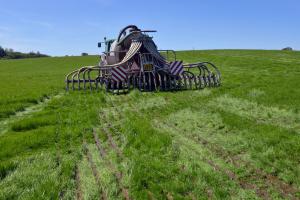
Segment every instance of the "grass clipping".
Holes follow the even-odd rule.
[[[300,114],[289,110],[282,109],[275,107],[270,107],[262,105],[252,101],[244,100],[246,99],[235,98],[228,95],[223,95],[210,102],[210,105],[217,108],[230,113],[235,114],[241,117],[245,117],[252,120],[255,120],[260,123],[273,125],[278,126],[284,128],[296,130],[300,134]]]

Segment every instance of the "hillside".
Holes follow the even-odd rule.
[[[0,60],[0,199],[100,199],[282,199],[300,199],[300,70],[300,52],[249,50],[212,50],[210,51],[187,51],[177,52],[178,58],[186,62],[211,61],[218,66],[222,74],[222,86],[218,88],[208,88],[201,90],[153,93],[141,93],[135,90],[126,95],[111,95],[101,91],[77,91],[65,92],[64,77],[66,73],[83,65],[95,65],[99,59],[95,56],[27,59],[21,60]]]

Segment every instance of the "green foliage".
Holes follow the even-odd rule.
[[[3,49],[0,45],[0,60],[1,58],[8,59],[17,59],[32,58],[49,57],[48,55],[42,54],[39,52],[35,53],[35,52],[26,53],[16,52],[11,49]]]
[[[2,58],[6,56],[6,53],[4,49],[0,46],[0,58]]]

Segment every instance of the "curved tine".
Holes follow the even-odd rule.
[[[81,82],[80,75],[86,68],[87,67],[81,67],[77,75],[78,83],[78,88],[80,91],[81,88],[80,86],[81,84],[80,80]]]
[[[215,79],[215,75],[216,74],[212,73],[210,78],[211,80],[212,87],[215,87],[216,85]]]
[[[169,77],[168,81],[169,79],[169,86],[171,91],[173,91],[174,87],[173,89],[173,75],[171,74],[168,75]]]
[[[98,76],[95,80],[96,91],[97,90],[101,87],[99,87],[100,83],[100,76]]]
[[[145,87],[146,83],[146,75],[147,74],[143,73],[143,89],[145,92],[146,89],[146,85]]]
[[[160,81],[161,87],[160,85],[161,91],[164,91],[165,84],[164,86],[165,81],[164,83],[165,77],[164,78],[165,74],[163,73],[161,73],[160,76]]]
[[[157,86],[156,79],[157,81],[156,76],[157,78],[156,74],[158,73],[154,72],[150,72],[152,73],[154,86],[155,91],[157,91]]]
[[[135,85],[136,85],[135,81],[136,79],[135,74],[132,74],[131,81],[132,81],[132,85],[133,89],[135,89]]]
[[[212,67],[216,73],[216,77],[220,82],[221,78],[221,74],[219,70],[213,63],[209,62],[204,62],[204,64],[206,64]]]
[[[75,90],[75,82],[78,82],[78,79],[77,81],[75,77],[78,77],[78,73],[81,71],[79,69],[77,72],[72,75],[72,89]]]
[[[178,88],[180,90],[182,90],[182,73],[181,75],[180,73],[179,78],[178,85],[179,83]]]
[[[81,72],[83,75],[82,74],[83,78],[83,86],[85,90],[86,88],[86,80],[87,82],[86,75],[86,71],[88,74],[88,80],[90,84],[91,87],[91,83],[90,72],[92,71],[96,71],[101,70],[101,67],[97,66],[87,66],[89,67],[84,67],[83,72]]]
[[[208,83],[207,78],[208,77],[204,76],[203,75],[204,87],[208,87]]]
[[[140,72],[137,78],[138,80],[138,88],[141,92],[141,81],[142,77],[141,79],[142,74]]]
[[[178,90],[178,85],[179,75],[178,75],[174,77],[173,78],[173,82],[175,91],[176,90]]]
[[[107,86],[106,91],[109,92],[110,92],[112,85],[112,80],[110,78],[106,80]]]
[[[193,74],[191,75],[193,76],[189,77],[189,85],[191,91],[193,89],[192,85],[193,87],[192,80],[194,76],[195,75],[191,72],[189,72]]]
[[[167,90],[166,81],[167,83],[166,77],[166,73],[163,72],[162,75],[162,83],[163,91],[166,91]]]
[[[80,74],[83,68],[84,67],[81,67],[78,72],[77,74],[78,86],[78,90],[80,90]]]
[[[195,89],[198,90],[198,82],[196,74],[193,79],[195,84]]]
[[[100,81],[100,76],[99,69],[94,68],[89,70],[98,72],[98,76],[94,79],[94,82],[96,90],[98,90],[98,84],[100,83],[99,79]]]
[[[209,82],[209,86],[212,87],[214,86],[214,82],[212,76],[213,78],[214,74],[209,68],[208,71],[209,69],[209,74],[207,76]]]
[[[169,90],[168,85],[168,75],[166,74],[164,74],[164,90],[167,91]]]
[[[65,81],[67,84],[66,89],[68,92],[69,88],[69,83],[73,81],[70,80],[70,76],[72,76],[79,71],[77,70],[79,69],[75,70],[70,73],[66,75]]]
[[[188,74],[186,76],[188,80],[189,89],[192,89],[192,80],[195,76],[192,72],[188,71],[184,71],[184,74]]]
[[[95,78],[95,89],[98,90],[98,78],[99,77]]]
[[[206,86],[206,77],[205,76],[201,76],[201,80],[202,88],[204,89]]]
[[[173,90],[172,79],[172,74],[167,75],[169,76],[168,82],[169,80],[169,87],[171,88],[168,88],[172,91]]]
[[[187,88],[186,76],[184,72],[182,75],[183,79],[184,83],[183,81],[184,89],[188,89]]]
[[[210,80],[209,77],[211,73],[210,71],[205,64],[206,63],[199,63],[201,68],[202,68],[204,72],[203,76],[205,85],[205,87],[208,86],[209,88],[210,84]],[[205,73],[206,72],[208,73]]]
[[[215,74],[212,75],[213,87],[217,87],[217,83]]]
[[[162,91],[162,87],[161,76],[159,72],[157,72],[158,78],[158,83],[160,91]]]
[[[152,77],[152,73],[150,73],[152,72],[148,73],[148,86],[150,92],[152,89],[152,85],[151,81]]]
[[[155,88],[153,89],[152,87],[152,91],[156,91],[156,77],[154,72],[151,72],[151,81],[153,86],[151,86]]]
[[[203,74],[201,73],[205,74],[205,72],[201,64],[199,65],[197,65],[197,69],[198,68],[200,73],[198,74],[201,76]],[[203,72],[202,72],[202,71],[203,71]]]
[[[120,92],[120,82],[118,81],[116,85],[117,89],[117,93],[119,96]],[[121,83],[122,85],[122,82]]]
[[[198,81],[199,87],[198,88],[199,90],[203,88],[202,87],[201,76],[199,75],[195,77],[199,80]]]
[[[109,91],[108,87],[109,89],[109,80],[107,78],[105,81],[105,91],[108,92]]]
[[[207,77],[208,81],[208,87],[211,87],[212,86],[211,75],[210,73]]]
[[[141,92],[143,89],[143,74],[141,73],[139,77],[139,88]]]
[[[209,76],[207,75],[211,74],[211,72],[207,66],[204,64],[202,62],[200,67],[203,69],[204,73],[203,76]],[[208,73],[205,73],[206,72]]]
[[[179,75],[175,76],[173,79],[174,89],[177,90],[178,90],[178,79]]]
[[[211,87],[215,86],[214,85],[214,83],[212,79],[212,78],[214,74],[205,64],[204,67],[205,65],[207,72],[208,70],[208,73],[206,77],[208,82],[208,86]]]
[[[220,85],[221,75],[221,74],[219,70],[213,63],[209,62],[198,62],[200,63],[186,64],[182,65],[186,68],[193,68],[198,65],[206,66],[203,68],[207,68],[207,69],[210,73],[213,71],[209,70],[209,68],[207,66],[207,65],[213,68],[216,73],[212,73],[215,74],[217,81],[218,79],[218,81]],[[188,66],[190,67],[187,67]]]
[[[207,87],[207,81],[205,76],[202,76],[203,86],[203,88]]]
[[[100,85],[101,83],[101,89],[103,86],[104,83],[105,85],[105,78],[106,80],[105,75],[104,69],[100,69],[102,68],[98,69],[101,71],[101,80]]]
[[[83,72],[83,77],[84,91],[86,88],[86,71],[87,73],[90,69],[91,68],[86,68]]]
[[[137,88],[137,84],[138,86],[137,81],[137,77],[135,73],[133,76],[133,87],[134,89]]]
[[[129,93],[131,85],[130,82],[130,78],[132,77],[128,76],[127,79],[127,93]]]
[[[91,77],[90,74],[92,70],[90,69],[88,72],[88,77],[90,88],[90,90],[94,89],[92,87]]]
[[[207,86],[207,82],[206,77],[208,75],[205,75],[210,73],[210,72],[208,68],[206,67],[204,63],[199,63],[198,62],[197,67],[200,71],[200,75],[199,73],[200,79],[201,87],[202,88],[206,87]],[[202,83],[203,82],[204,86],[202,87]],[[202,81],[201,81],[202,80],[204,81]]]
[[[193,72],[189,72],[189,77],[188,75],[189,83],[189,89],[192,90],[193,89],[192,78],[193,80],[195,76]]]

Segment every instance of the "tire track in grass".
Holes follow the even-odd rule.
[[[263,199],[271,199],[269,194],[267,190],[269,188],[259,187],[254,184],[252,184],[249,182],[244,181],[239,179],[237,175],[232,171],[228,169],[223,169],[211,160],[210,160],[203,158],[202,157],[202,161],[209,164],[214,170],[222,173],[227,175],[231,180],[233,180],[240,185],[241,188],[246,189],[250,189],[255,191],[257,195]],[[213,190],[209,189],[206,192],[209,198],[212,198],[213,196]],[[203,138],[202,143],[203,146],[207,146],[208,143],[209,145],[208,141]],[[236,161],[234,164],[235,167],[240,167],[240,166]],[[179,131],[177,127],[172,124],[173,129],[177,129]],[[233,158],[229,161],[234,162]],[[193,140],[195,140],[192,138],[188,138]],[[224,157],[221,158],[224,159]],[[223,151],[222,154],[223,156]]]
[[[235,178],[233,177],[237,177],[232,171],[228,170],[221,170],[222,168],[217,165],[210,160],[205,160],[207,159],[203,160],[202,161],[210,165],[214,170],[227,175],[232,180]],[[114,115],[118,120],[118,118],[122,118],[122,115],[119,113],[121,112],[119,108],[118,110],[119,107],[115,106],[112,101],[112,108],[113,108],[118,111],[116,112],[111,112],[113,113],[117,113],[118,116]],[[208,188],[206,191],[208,198],[209,199],[213,199],[213,190]],[[167,191],[165,191],[166,197],[169,200],[174,199],[171,193]],[[132,112],[137,112],[136,110],[136,106],[131,104],[129,104],[128,107]],[[242,187],[246,189],[249,188],[254,188],[255,186],[250,185],[246,183],[244,183],[240,185],[242,185],[245,187]],[[190,192],[187,197],[193,199],[193,200],[197,198]],[[264,194],[266,196],[260,195],[263,199],[269,199],[267,195],[265,193],[261,192],[259,193]],[[114,126],[110,126],[115,132],[119,132],[121,134]],[[104,113],[102,113],[102,115],[103,117]],[[155,96],[157,96],[156,93]],[[149,192],[148,195],[149,197]],[[236,178],[235,180],[237,180]]]
[[[126,200],[130,200],[128,189],[123,187],[122,182],[122,173],[118,171],[115,165],[108,159],[107,154],[104,148],[101,144],[96,132],[93,129],[93,134],[95,142],[101,158],[105,161],[108,167],[112,170],[117,181],[118,185],[120,188],[122,192],[123,196]],[[102,128],[103,132],[105,132],[104,128],[103,130]]]
[[[111,148],[116,152],[117,152],[118,157],[124,159],[123,153],[121,151],[117,146],[113,139],[111,134],[109,133],[107,129],[103,128],[104,133],[107,135]],[[129,193],[128,189],[123,187],[122,185],[121,188],[125,199],[128,200],[130,200]],[[118,179],[119,184],[121,185],[123,177],[122,173],[120,172],[119,172],[117,177]]]
[[[274,187],[278,190],[282,197],[287,198],[289,198],[291,194],[293,198],[296,198],[297,189],[293,188],[292,186],[287,184],[282,181],[277,177],[273,175],[266,173],[260,169],[255,167],[249,162],[244,160],[238,156],[234,155],[230,152],[221,147],[209,142],[203,138],[199,136],[198,137],[198,142],[205,146],[213,152],[218,156],[222,158],[226,163],[230,162],[234,166],[238,168],[241,168],[241,164],[242,164],[248,168],[244,170],[247,170],[251,176],[247,177],[247,179],[262,180],[267,186]]]
[[[245,166],[247,171],[252,175],[246,179],[251,181],[251,179],[264,181],[265,185],[259,187],[255,185],[247,183],[247,181],[240,180],[240,185],[244,188],[254,189],[259,197],[270,198],[267,190],[269,189],[264,186],[272,186],[276,188],[279,192],[281,196],[285,198],[289,198],[292,196],[293,199],[297,198],[297,189],[281,180],[277,177],[273,175],[267,173],[259,169],[254,166],[250,162],[243,160],[237,155],[235,155],[220,146],[216,146],[216,144],[212,144],[203,138],[196,139],[204,146],[211,150],[213,152],[227,162],[232,163],[234,167],[240,168],[242,163]],[[234,178],[235,174],[229,171],[224,171],[228,176]],[[208,161],[215,169],[219,168],[216,166],[208,160]],[[193,137],[189,139],[195,140]]]
[[[296,188],[292,185],[288,184],[280,179],[278,177],[271,174],[267,173],[260,169],[254,166],[251,162],[244,160],[237,155],[235,155],[231,152],[225,149],[221,146],[214,143],[211,143],[202,137],[200,138],[199,139],[203,146],[209,146],[211,150],[219,156],[224,160],[233,164],[236,168],[241,168],[241,164],[242,164],[248,168],[244,168],[249,172],[250,172],[252,178],[263,180],[266,184],[267,185],[271,185],[278,190],[282,197],[284,198],[288,198],[297,199],[300,192],[299,189]],[[282,115],[278,114],[277,110],[274,108],[276,114],[281,116]],[[192,100],[190,96],[188,97],[191,101]],[[173,127],[178,129],[178,128],[173,126]],[[217,98],[220,99],[221,97]],[[227,97],[226,94],[225,97]],[[200,137],[199,134],[198,137]]]
[[[76,187],[76,199],[79,200],[83,200],[83,194],[81,186],[81,182],[80,173],[78,165],[76,165],[75,175]]]
[[[101,111],[100,114],[100,118],[102,117],[103,121],[104,119],[104,124],[106,124],[109,131],[108,132],[106,128],[106,134],[111,145],[113,149],[114,147],[117,154],[118,156],[124,160],[125,158],[125,156],[123,154],[123,153],[116,144],[111,134],[110,129],[110,128],[113,129],[114,132],[119,134],[122,135],[122,134],[115,126],[115,124],[110,123],[107,115],[105,112]],[[109,102],[111,103],[111,109],[114,109],[113,113],[113,117],[116,119],[119,119],[123,117],[121,113],[122,113],[118,106],[116,106],[114,102],[110,96],[108,96],[110,100]],[[121,102],[123,103],[129,101],[128,105],[127,103],[128,108],[131,108],[133,106],[130,101],[134,100],[131,98],[133,97],[124,96],[126,97],[126,100]],[[146,188],[148,199],[153,200],[155,200],[156,199],[153,194],[152,192],[147,189]],[[167,192],[167,196],[166,197],[167,199],[172,198],[173,200],[171,193]],[[118,100],[118,104],[121,104],[120,97]],[[116,112],[116,116],[115,114]]]
[[[88,147],[87,146],[86,142],[84,140],[83,144],[85,155],[89,163],[92,170],[93,174],[94,177],[96,182],[100,188],[100,192],[99,196],[101,200],[107,200],[107,196],[106,193],[101,185],[100,175],[95,164],[93,160],[92,155],[90,152]]]
[[[246,181],[240,180],[238,176],[233,171],[220,166],[212,160],[204,157],[200,155],[200,161],[201,161],[208,164],[213,170],[222,174],[225,174],[229,179],[233,181],[241,188],[247,190],[254,190],[257,196],[261,198],[266,200],[271,199],[270,196],[267,191],[266,188],[261,188],[256,186],[256,185]],[[180,145],[184,146],[189,149],[192,150],[197,154],[198,154],[197,149],[196,151],[193,147],[189,146],[187,140],[191,141],[191,139],[184,137],[180,135],[173,135],[178,138],[176,140]],[[209,189],[205,190],[209,198],[213,199],[213,190],[209,188]],[[198,144],[193,141],[195,144]]]
[[[125,158],[125,157],[122,151],[118,146],[113,138],[112,133],[111,135],[110,127],[115,133],[122,134],[115,128],[116,127],[109,122],[108,121],[107,116],[104,112],[100,112],[103,114],[100,116],[103,116],[104,124],[107,124],[107,129],[104,128],[104,132],[106,133],[108,140],[112,148],[116,150],[114,151],[117,152],[118,157],[122,159],[123,161]],[[147,190],[148,199],[153,200],[155,200],[156,199],[151,191]],[[120,116],[121,116],[119,112],[118,114]],[[115,109],[117,108],[115,107],[114,107]]]
[[[240,156],[232,154],[232,152],[228,151],[218,144],[212,143],[202,137],[198,135],[196,139],[192,136],[188,136],[187,138],[196,142],[207,148],[217,156],[223,159],[226,163],[230,163],[237,168],[241,168],[241,165],[248,166],[245,169],[249,175],[245,181],[241,182],[241,185],[246,188],[250,188],[255,189],[257,194],[260,196],[269,196],[267,189],[262,186],[259,188],[253,185],[246,185],[246,181],[254,180],[263,182],[267,186],[272,186],[277,189],[283,198],[288,198],[292,197],[293,199],[297,199],[297,194],[298,190],[292,186],[282,181],[277,177],[267,173],[257,168],[251,163],[242,159]],[[168,124],[175,130],[180,132],[179,128],[172,124]],[[235,178],[231,172],[226,172],[226,174],[233,178]]]
[[[116,106],[115,105],[112,99],[110,97],[110,100],[112,107],[110,107],[116,111],[112,112],[117,114],[117,116],[113,116],[117,119],[119,119],[123,117],[121,113],[123,112]],[[117,146],[113,140],[112,136],[106,129],[106,134],[110,143],[113,148],[115,148],[118,153],[119,151],[119,155],[124,158],[120,149],[117,149]],[[103,116],[105,124],[108,124],[108,127],[114,129],[114,131],[120,134],[122,134],[108,121],[108,117],[104,112],[100,112],[100,117]],[[172,200],[174,199],[172,194],[170,192],[166,191],[166,197],[168,200]],[[155,199],[152,192],[148,190],[147,191],[148,197],[151,199]],[[133,109],[133,106],[135,105],[129,104],[127,105],[130,110],[131,108],[133,112],[135,112],[137,111]],[[188,194],[192,197],[193,200],[195,198],[193,194],[191,193]],[[133,100],[130,97],[126,99],[129,100]],[[138,104],[141,104],[141,102],[138,102]],[[118,103],[120,104],[120,100]],[[151,100],[154,99],[153,97]],[[156,97],[158,96],[156,95],[155,95]],[[135,108],[137,107],[136,105]]]

